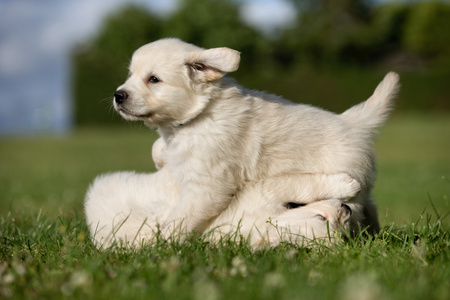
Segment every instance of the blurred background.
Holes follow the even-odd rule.
[[[393,70],[401,74],[402,88],[393,118],[389,121],[376,145],[379,156],[379,173],[375,194],[381,209],[381,219],[401,221],[416,219],[424,209],[449,212],[450,144],[450,1],[322,0],[88,0],[67,1],[0,0],[0,213],[24,207],[34,211],[41,209],[67,214],[75,206],[75,212],[82,212],[82,200],[88,184],[99,173],[125,169],[144,171],[152,170],[150,155],[151,144],[157,136],[138,125],[123,121],[112,108],[112,97],[115,90],[127,77],[127,67],[134,50],[145,43],[164,37],[177,37],[205,48],[225,46],[241,51],[241,64],[239,70],[229,75],[236,78],[245,87],[268,91],[296,102],[306,103],[339,113],[368,97],[386,72]]]
[[[450,5],[448,1],[314,0],[114,0],[47,1],[1,0],[0,6],[0,135],[40,133],[64,133],[78,126],[119,122],[119,117],[111,111],[111,97],[113,92],[126,78],[129,59],[136,48],[148,42],[164,37],[177,37],[206,48],[224,46],[239,50],[242,54],[241,68],[233,75],[245,86],[270,91],[295,101],[313,104],[338,112],[366,98],[386,71],[394,70],[402,74],[403,88],[397,111],[448,111],[450,107]]]

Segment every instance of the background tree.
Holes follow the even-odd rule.
[[[243,64],[240,66],[247,71],[256,67],[262,62],[266,63],[271,59],[272,49],[270,42],[256,29],[245,24],[240,17],[239,6],[236,2],[225,0],[186,0],[181,2],[177,11],[168,19],[163,31],[164,36],[176,37],[194,44],[207,48],[226,46],[240,51]]]
[[[406,49],[412,52],[423,56],[427,58],[440,58],[447,59],[450,55],[450,6],[448,2],[430,1],[419,3],[412,7],[410,15],[405,24],[405,37],[404,41]]]

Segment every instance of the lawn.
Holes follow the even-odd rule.
[[[266,249],[256,252],[251,251],[247,245],[228,240],[218,245],[211,245],[199,238],[193,238],[183,245],[169,244],[161,240],[154,246],[139,250],[120,249],[115,251],[98,251],[89,241],[83,213],[83,198],[88,185],[97,174],[121,170],[154,171],[151,159],[151,146],[157,135],[134,123],[124,127],[78,129],[68,136],[11,138],[0,140],[0,298],[31,299],[87,298],[96,299],[275,299],[450,299],[450,217],[444,218],[450,211],[450,114],[400,114],[394,116],[382,130],[376,144],[378,155],[378,177],[373,197],[378,205],[383,229],[374,239],[360,237],[332,248],[321,247],[302,249],[286,244],[274,249]]]

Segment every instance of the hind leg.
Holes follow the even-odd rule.
[[[340,199],[344,201],[354,197],[361,189],[361,184],[355,179],[346,173],[328,174],[294,173],[284,174],[265,179],[255,184],[261,189],[260,193],[270,200],[275,202],[284,201],[285,203],[290,202],[302,204],[310,203],[318,200],[333,199]]]
[[[87,222],[90,229],[91,236],[98,246],[106,247],[115,242],[124,242],[128,244],[139,245],[145,240],[149,241],[154,237],[157,230],[157,224],[162,221],[170,208],[170,200],[176,195],[177,191],[164,176],[164,171],[150,174],[137,174],[133,172],[118,172],[97,177],[87,192],[85,200],[85,210]]]

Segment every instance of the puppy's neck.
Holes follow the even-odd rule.
[[[210,85],[208,91],[205,95],[200,96],[202,99],[197,107],[187,114],[188,118],[184,120],[179,120],[164,124],[158,125],[158,131],[163,138],[167,141],[169,141],[179,132],[191,127],[195,124],[201,123],[207,121],[209,126],[222,126],[216,123],[216,119],[217,115],[223,116],[228,120],[234,119],[238,115],[234,109],[230,110],[229,102],[236,98],[236,95],[242,95],[242,87],[237,84],[234,79],[225,77]],[[241,106],[246,110],[248,106],[240,99]],[[235,123],[240,123],[237,119]]]

